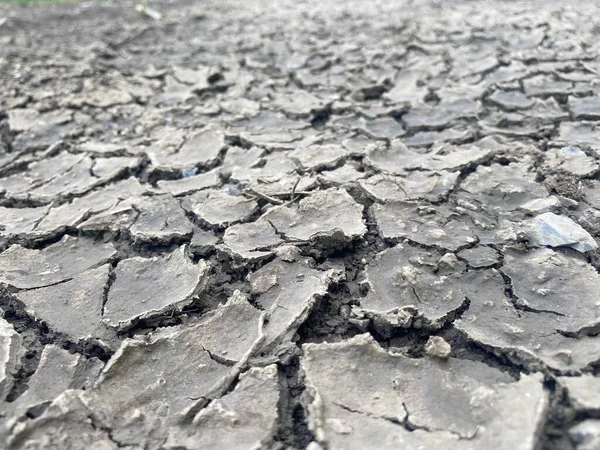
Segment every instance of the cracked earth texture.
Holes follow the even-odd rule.
[[[600,10],[591,2],[321,2],[311,1],[154,2],[163,18],[154,21],[122,3],[0,8],[0,444],[1,449],[312,449],[600,449],[600,82]]]

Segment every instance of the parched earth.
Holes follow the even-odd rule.
[[[494,2],[218,1],[151,3],[163,15],[158,21],[122,2],[0,8],[0,449],[322,449],[600,449],[600,36],[599,9],[591,2]]]

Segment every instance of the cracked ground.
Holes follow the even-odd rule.
[[[147,17],[124,2],[0,8],[0,449],[296,449],[321,450],[372,449],[600,449],[600,68],[600,10],[591,2],[446,2],[187,1],[153,2],[162,18]]]

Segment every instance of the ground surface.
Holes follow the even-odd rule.
[[[153,3],[162,16],[157,22],[122,3],[0,8],[0,447],[11,449],[401,449],[600,449],[600,314],[597,240],[600,236],[600,26],[593,22],[599,11],[588,2],[501,3],[314,2],[285,1]]]

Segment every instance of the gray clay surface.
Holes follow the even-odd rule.
[[[600,53],[597,1],[324,1],[149,0],[147,7],[124,1],[33,5],[0,4],[0,448],[10,450],[346,450],[350,449],[600,450]]]

